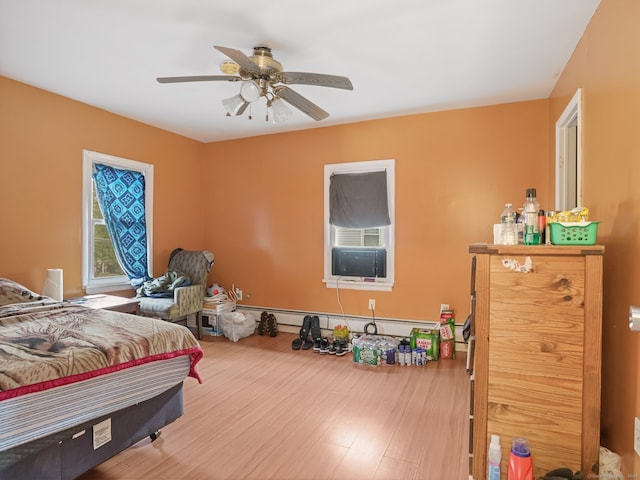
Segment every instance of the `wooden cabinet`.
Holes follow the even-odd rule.
[[[475,244],[469,247],[469,252],[475,256],[475,277],[472,282],[473,308],[472,335],[475,339],[474,344],[472,375],[470,466],[474,480],[486,479],[487,473],[487,449],[491,433],[500,435],[502,450],[502,479],[506,479],[511,438],[519,435],[530,440],[536,479],[553,468],[566,467],[584,472],[586,476],[598,462],[600,433],[601,333],[603,246],[514,246]]]

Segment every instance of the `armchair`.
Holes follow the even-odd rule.
[[[168,270],[178,272],[190,278],[190,285],[182,287],[176,287],[173,291],[173,298],[160,298],[143,296],[139,297],[140,303],[140,315],[158,318],[172,322],[186,322],[189,315],[196,314],[196,335],[198,339],[202,339],[202,315],[203,301],[205,296],[208,274],[214,262],[214,255],[209,251],[186,251],[178,247],[170,255],[168,266]]]

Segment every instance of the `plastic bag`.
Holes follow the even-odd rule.
[[[255,330],[255,320],[251,313],[244,313],[235,311],[233,312],[225,312],[220,315],[223,335],[234,342],[236,342],[240,339],[253,334]]]
[[[599,451],[599,473],[598,478],[605,480],[624,480],[624,475],[621,470],[621,457],[617,454],[606,448],[607,447],[600,446]]]

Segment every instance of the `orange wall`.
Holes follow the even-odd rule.
[[[469,286],[470,258],[467,251],[468,243],[492,240],[492,224],[498,221],[505,202],[522,205],[527,187],[536,186],[542,199],[547,195],[548,103],[537,101],[393,118],[208,144],[204,172],[210,183],[207,199],[209,220],[204,233],[216,256],[214,278],[227,288],[234,284],[252,297],[245,302],[253,305],[340,313],[335,289],[327,289],[323,283],[323,174],[324,164],[395,158],[396,164],[396,285],[391,293],[340,290],[340,299],[346,314],[369,315],[367,298],[376,298],[376,316],[415,319],[437,319],[441,303],[450,303],[461,323],[469,312]]]
[[[21,83],[0,76],[0,212],[0,276],[11,278],[37,291],[41,291],[47,268],[63,268],[65,296],[81,295],[82,181],[82,148],[148,163],[155,164],[154,235],[154,267],[157,275],[165,271],[170,251],[177,246],[198,249],[205,247],[202,225],[203,181],[201,174],[202,144]]]
[[[637,116],[640,109],[640,30],[638,26],[640,3],[635,0],[603,0],[553,92],[550,101],[550,126],[554,124],[577,88],[582,87],[584,97],[584,177],[583,182],[584,204],[591,208],[593,218],[601,221],[599,228],[599,242],[606,245],[605,262],[603,320],[603,341],[602,428],[603,444],[623,457],[624,474],[640,474],[640,462],[633,449],[634,416],[640,417],[640,335],[628,330],[629,305],[640,305],[640,267],[638,226],[640,221],[640,121]]]

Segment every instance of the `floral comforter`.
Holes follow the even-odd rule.
[[[35,301],[0,306],[0,400],[75,382],[141,364],[188,354],[191,362],[190,376],[201,381],[195,368],[203,353],[196,339],[186,327],[159,320],[58,302],[41,296]]]

